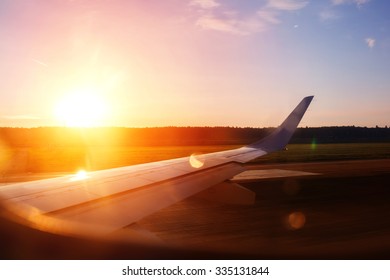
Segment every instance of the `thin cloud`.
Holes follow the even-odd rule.
[[[334,6],[320,12],[319,15],[320,20],[324,22],[333,20],[337,19],[341,17],[339,13],[338,13],[334,10]],[[332,6],[349,5],[355,5],[359,8],[360,8],[365,4],[369,3],[372,0],[330,0],[330,2],[334,5]]]
[[[257,12],[257,16],[258,15],[260,19],[264,20],[266,22],[273,24],[278,24],[281,22],[279,18],[278,19],[278,14],[276,11],[267,9],[262,9]]]
[[[204,29],[208,29],[225,32],[237,34],[238,34],[242,33],[233,25],[235,25],[234,21],[230,20],[225,20],[219,19],[211,15],[207,15],[200,17],[196,23],[196,25]]]
[[[36,120],[41,119],[40,117],[32,115],[6,115],[2,117],[3,119],[14,120]]]
[[[32,59],[32,61],[42,66],[48,67],[48,64],[45,63],[41,61],[36,59]]]
[[[319,13],[319,17],[321,21],[329,21],[337,19],[340,17],[335,11],[331,10],[324,10]]]
[[[373,38],[366,38],[365,41],[368,47],[371,49],[375,46],[376,40]]]
[[[221,5],[215,0],[193,0],[190,2],[190,6],[197,6],[204,9],[210,9],[215,8]]]
[[[212,15],[206,15],[199,18],[196,25],[204,29],[219,31],[239,35],[248,35],[262,30],[263,26],[261,22],[255,19],[235,20],[237,19],[224,19],[218,18]]]
[[[368,3],[369,2],[371,1],[369,0],[331,0],[332,4],[335,5],[351,4],[355,4],[359,7],[363,6],[363,5]]]
[[[308,1],[304,1],[288,0],[268,0],[267,6],[278,10],[291,11],[299,10],[305,7],[308,3]]]
[[[308,3],[308,1],[296,0],[268,0],[266,4],[262,7],[260,6],[258,11],[250,15],[241,16],[237,11],[226,9],[225,6],[214,0],[192,0],[189,6],[196,6],[202,8],[204,12],[197,18],[196,25],[199,27],[206,30],[212,30],[229,33],[237,35],[248,35],[264,31],[271,25],[275,25],[281,23],[280,16],[283,12],[294,11],[304,8]]]

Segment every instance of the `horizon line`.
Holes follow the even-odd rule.
[[[18,126],[0,126],[0,129],[6,128],[17,129],[35,129],[46,128],[77,129],[108,129],[112,128],[131,129],[146,129],[169,128],[226,128],[249,129],[262,129],[277,128],[278,126],[259,127],[241,126],[224,126],[219,126],[147,126],[141,127],[133,126],[135,127],[127,126],[89,126],[85,127],[79,126],[81,127],[75,126],[34,126],[30,127]],[[330,125],[328,126],[298,126],[298,128],[310,129],[313,128],[372,128],[382,128],[386,129],[390,128],[388,125],[382,126],[377,125],[375,126],[369,126],[347,125]]]

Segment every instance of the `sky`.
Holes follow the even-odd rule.
[[[315,95],[314,101],[300,125],[313,127],[350,125],[374,127],[390,125],[390,1],[378,0],[173,0],[156,1],[122,0],[0,0],[0,126],[32,127],[41,126],[114,126],[137,127],[172,126],[221,126],[262,127],[277,126],[304,96]]]

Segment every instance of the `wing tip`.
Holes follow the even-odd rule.
[[[279,150],[285,147],[291,138],[294,132],[298,126],[301,121],[311,102],[315,95],[311,95],[303,98],[301,101],[290,114],[276,130],[267,136],[245,147],[260,148],[268,153],[270,152]]]
[[[309,95],[309,96],[304,97],[306,98],[313,98],[315,96],[313,95]]]
[[[304,96],[303,100],[312,101],[312,100],[314,97],[314,95],[310,95],[305,97]]]

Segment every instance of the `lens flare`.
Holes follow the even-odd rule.
[[[288,227],[293,230],[297,230],[303,228],[306,222],[306,216],[301,212],[293,212],[288,215],[287,220]]]
[[[189,158],[189,162],[192,167],[198,169],[196,168],[201,168],[204,164],[204,157],[202,155],[198,154],[192,154]]]
[[[316,150],[317,146],[317,142],[315,138],[313,138],[311,144],[311,148],[312,150]]]

